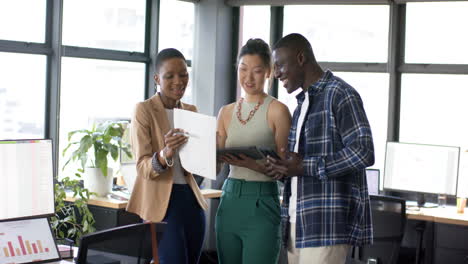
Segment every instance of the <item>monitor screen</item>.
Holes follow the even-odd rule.
[[[30,263],[57,260],[59,259],[59,255],[53,235],[47,218],[37,218],[39,219],[12,220],[0,222],[0,263]]]
[[[384,184],[384,189],[439,194],[456,195],[460,147],[428,145],[394,142],[387,142],[385,163]]]
[[[378,169],[366,169],[366,176],[368,188],[368,191],[369,195],[378,195],[379,193],[379,186],[380,170]]]
[[[14,141],[0,141],[0,220],[45,215],[50,215],[54,213],[53,168],[52,153],[52,144],[51,140],[18,140]]]

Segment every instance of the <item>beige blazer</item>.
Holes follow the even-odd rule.
[[[152,157],[155,152],[158,152],[164,148],[164,136],[170,129],[170,124],[163,104],[159,95],[154,95],[149,99],[137,104],[134,113],[131,124],[131,140],[132,150],[135,156],[137,163],[137,176],[130,199],[127,206],[127,211],[138,214],[142,219],[154,222],[160,222],[165,216],[169,201],[173,183],[173,173],[171,168],[160,174],[156,173],[152,167]],[[193,191],[199,204],[203,209],[207,210],[207,204],[198,187],[191,173],[185,172],[187,182]],[[182,103],[182,109],[192,111],[196,111],[196,107],[192,105]]]

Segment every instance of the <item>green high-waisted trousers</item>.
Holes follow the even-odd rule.
[[[218,256],[220,264],[273,264],[277,263],[280,247],[281,238],[280,233],[280,207],[278,195],[278,187],[276,182],[269,182],[247,181],[238,179],[228,178],[224,183],[221,201],[216,216],[216,225],[215,223]]]

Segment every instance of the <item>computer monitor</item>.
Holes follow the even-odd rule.
[[[42,217],[42,218],[14,220],[8,220],[0,221],[0,263],[44,263],[59,260],[59,255],[55,240],[49,223],[46,217]]]
[[[368,191],[369,195],[378,195],[379,193],[379,188],[380,174],[380,170],[378,169],[366,169],[366,176],[368,188]]]
[[[48,139],[42,140],[8,140],[0,141],[0,220],[44,216],[49,216],[54,214],[54,182],[52,152],[52,141]]]
[[[140,264],[149,264],[153,258],[153,254],[156,254],[158,241],[162,238],[165,225],[165,223],[150,223],[148,222],[122,226],[89,234],[85,235],[81,238],[77,261],[77,264],[125,263]]]
[[[426,193],[433,194],[437,194],[456,195],[460,151],[459,147],[419,144],[396,142],[387,142],[385,161],[384,188],[390,190],[416,192],[422,194]],[[418,199],[418,205],[423,205],[424,201],[424,195]]]

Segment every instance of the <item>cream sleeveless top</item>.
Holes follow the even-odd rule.
[[[231,121],[227,130],[227,138],[225,143],[225,147],[241,147],[252,146],[267,147],[276,150],[276,146],[272,129],[268,126],[267,113],[270,104],[274,98],[268,95],[264,99],[263,103],[249,121],[244,125],[237,119],[237,111],[239,102],[236,103],[233,110]],[[250,181],[273,181],[273,179],[261,173],[242,167],[234,166],[230,165],[230,172],[228,177]],[[241,109],[241,119],[246,120],[250,112],[257,104],[257,102],[248,103],[244,100]],[[265,163],[264,159],[256,162]]]

